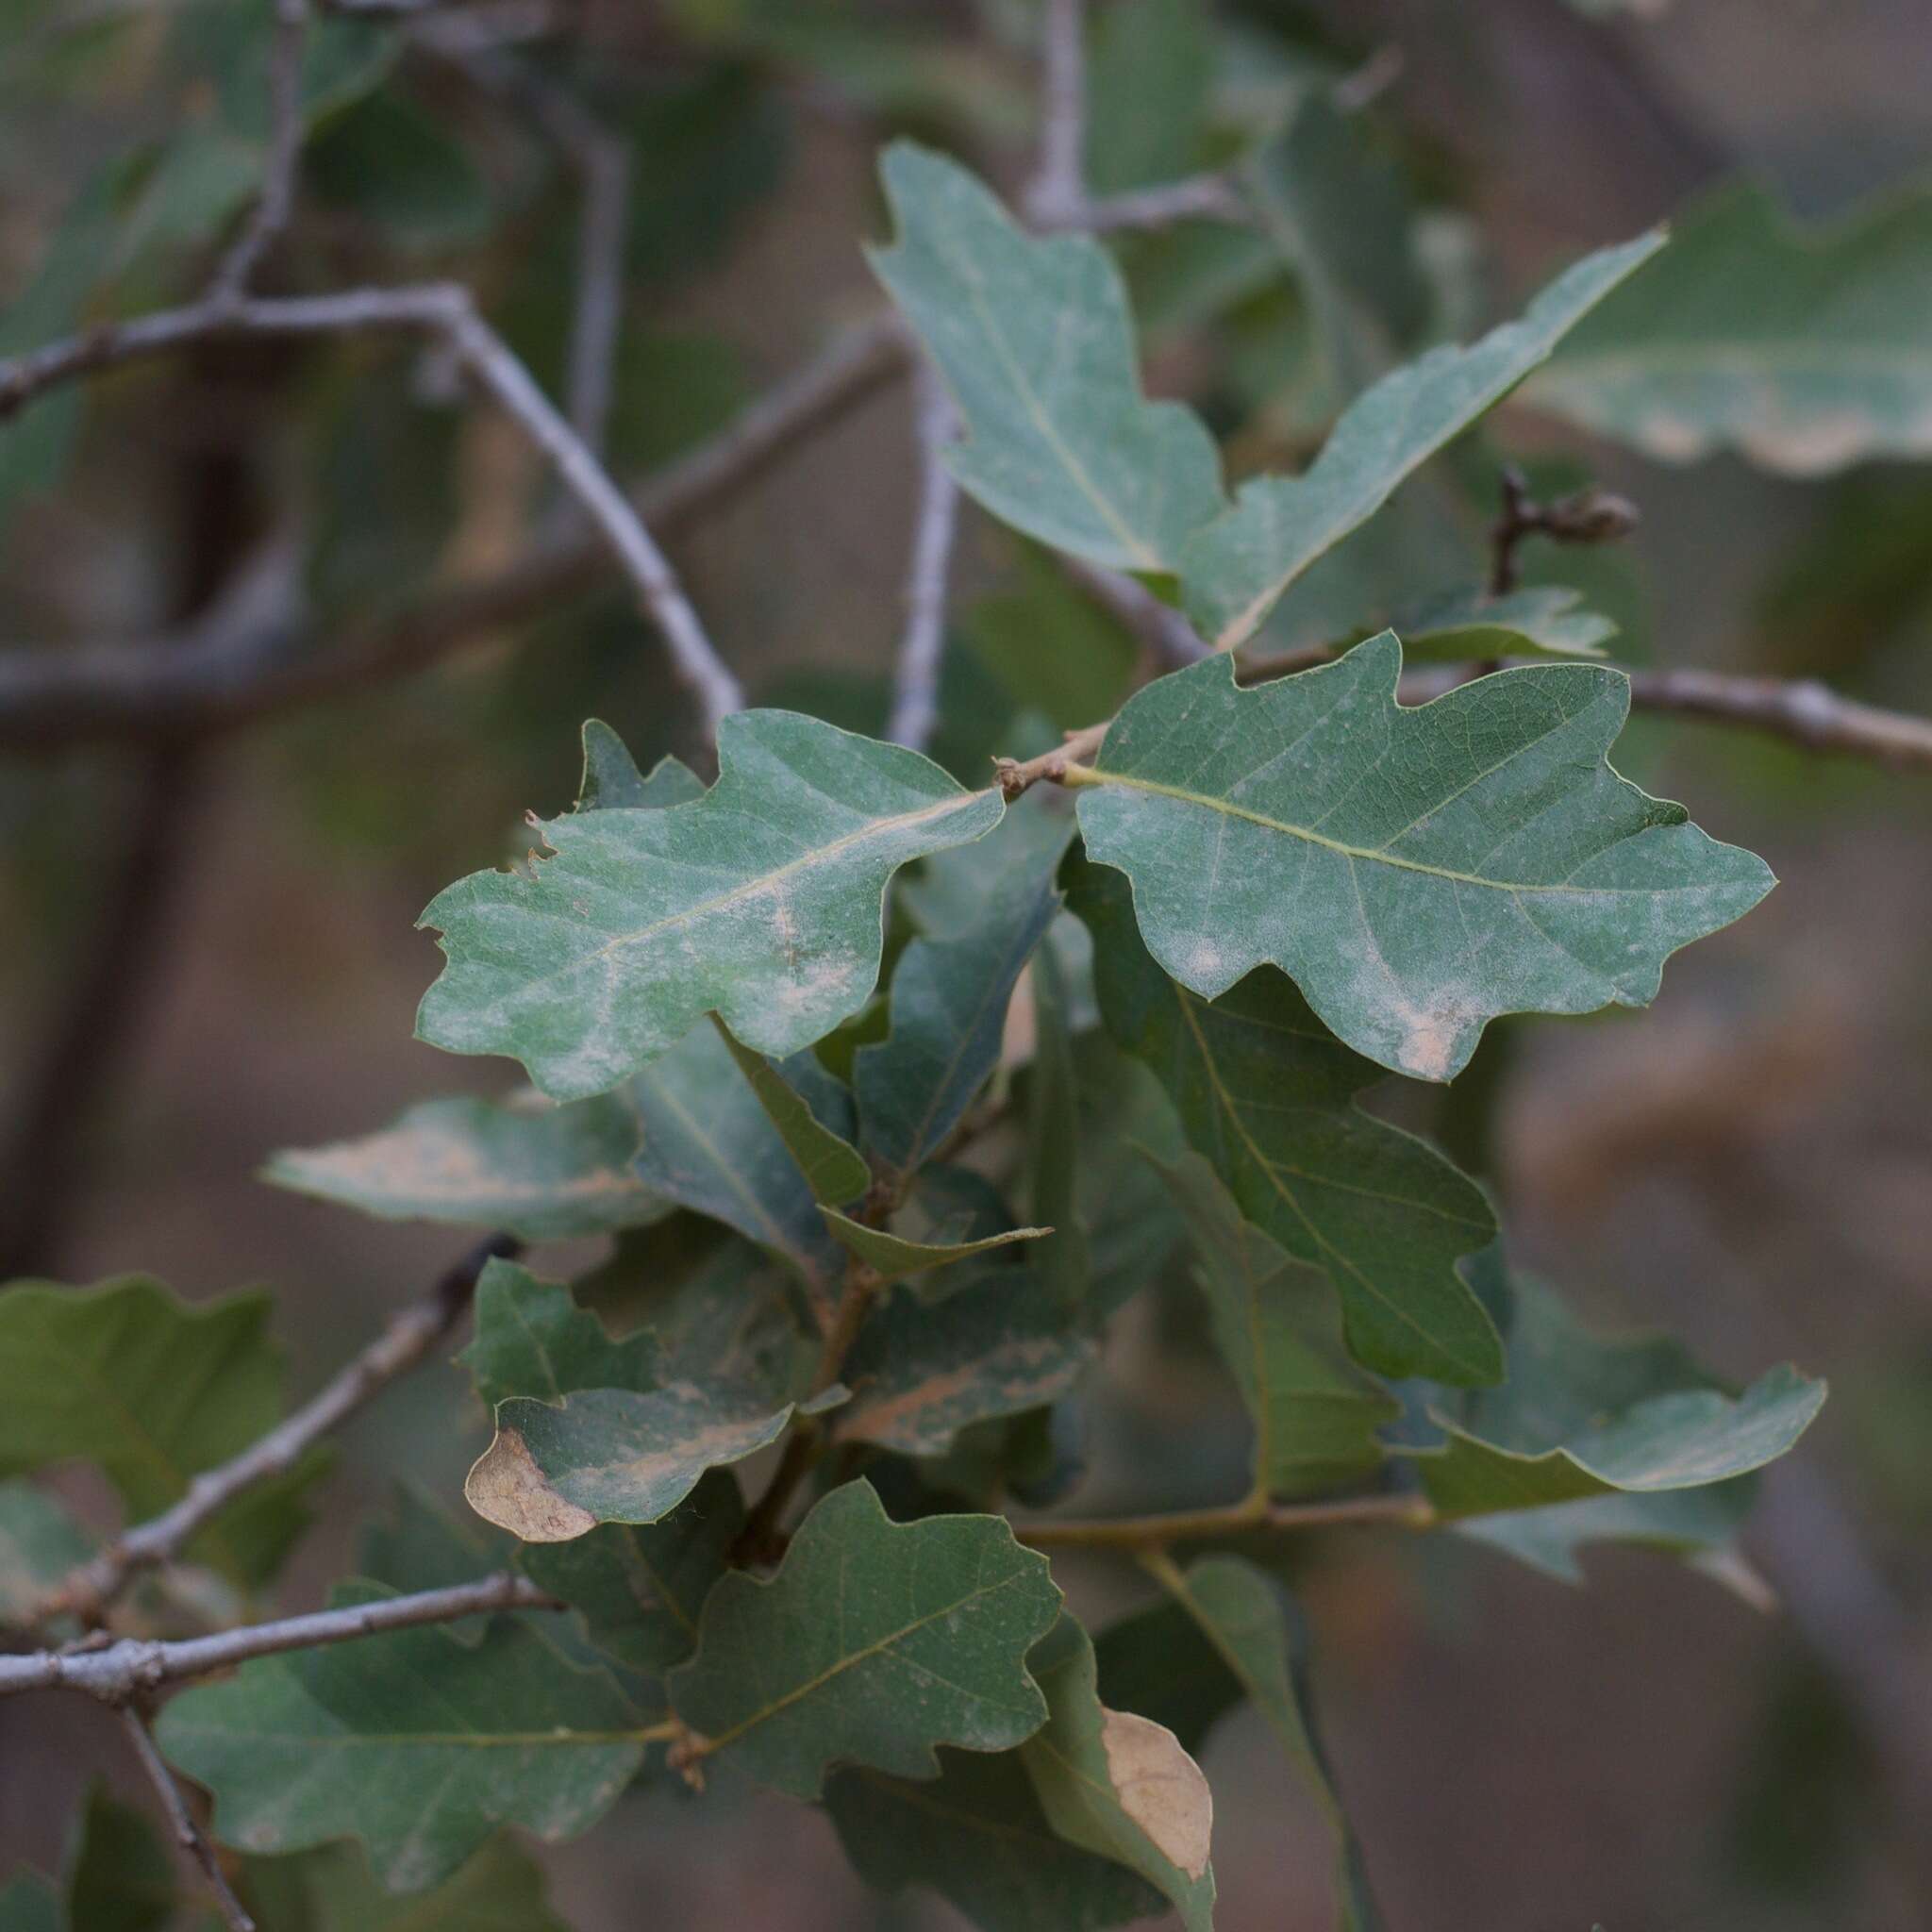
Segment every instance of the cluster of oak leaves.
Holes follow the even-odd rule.
[[[642,775],[612,732],[591,724],[577,809],[542,826],[543,857],[460,880],[426,910],[448,958],[420,1016],[431,1043],[521,1060],[535,1092],[423,1105],[366,1141],[278,1156],[270,1178],[365,1210],[503,1227],[528,1241],[614,1236],[608,1259],[570,1287],[498,1259],[480,1277],[466,1362],[494,1434],[469,1478],[467,1527],[415,1497],[370,1537],[341,1602],[468,1578],[508,1559],[569,1607],[263,1658],[169,1701],[157,1726],[167,1759],[213,1793],[215,1827],[266,1901],[304,1889],[377,1924],[382,1893],[441,1888],[553,1923],[505,1824],[558,1840],[586,1829],[636,1780],[741,1776],[827,1807],[857,1866],[884,1890],[930,1886],[991,1932],[1113,1924],[1173,1906],[1191,1929],[1212,1923],[1211,1800],[1191,1754],[1224,1710],[1254,1699],[1335,1829],[1341,1915],[1367,1925],[1374,1907],[1301,1696],[1301,1632],[1271,1568],[1268,1506],[1338,1494],[1409,1496],[1415,1525],[1454,1527],[1563,1574],[1592,1538],[1706,1553],[1735,1533],[1755,1470],[1792,1444],[1824,1391],[1788,1368],[1732,1392],[1670,1343],[1596,1341],[1541,1286],[1508,1277],[1485,1194],[1436,1150],[1356,1106],[1386,1074],[1452,1078],[1492,1016],[1647,1003],[1672,951],[1739,918],[1770,888],[1768,869],[1621,779],[1606,760],[1628,703],[1622,674],[1586,661],[1531,663],[1400,707],[1401,645],[1386,631],[1319,669],[1242,689],[1233,660],[1291,581],[1521,376],[1655,247],[1650,238],[1579,263],[1508,328],[1402,369],[1358,400],[1308,473],[1224,495],[1212,441],[1188,410],[1141,396],[1119,280],[1094,243],[1027,237],[969,175],[908,147],[885,164],[901,239],[876,264],[960,406],[959,479],[989,509],[1043,542],[1174,588],[1219,652],[1133,696],[1092,761],[1019,797],[963,788],[924,757],[784,711],[727,718],[708,790],[675,760]],[[1049,1511],[1079,1485],[1076,1399],[1111,1318],[1184,1244],[1255,1440],[1246,1517],[1183,1567],[1155,1553],[1161,1603],[1091,1638],[1003,1510]],[[258,1297],[188,1307],[133,1279],[80,1292],[21,1285],[0,1296],[0,1467],[92,1457],[138,1518],[273,1424],[279,1391]],[[239,1600],[269,1580],[298,1527],[312,1464],[217,1518],[192,1554]],[[42,1490],[0,1486],[0,1612],[84,1558],[89,1539]],[[795,1516],[747,1540],[747,1493],[730,1466],[800,1438],[817,1457]],[[146,1857],[129,1817],[97,1801],[79,1857]],[[122,1419],[85,1395],[98,1379],[125,1391]]]

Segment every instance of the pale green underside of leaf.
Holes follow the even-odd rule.
[[[1004,806],[996,791],[969,794],[920,754],[873,741],[795,713],[736,713],[719,729],[720,779],[701,799],[662,809],[600,809],[561,817],[541,827],[555,856],[535,861],[532,873],[479,872],[445,890],[425,911],[423,924],[441,929],[447,964],[419,1011],[419,1036],[452,1052],[507,1054],[523,1060],[539,1089],[560,1100],[608,1090],[667,1050],[714,1008],[745,1045],[781,1058],[810,1044],[862,1007],[878,977],[884,890],[895,869],[918,856],[978,838],[999,822]]]
[[[1027,1092],[1027,1148],[1034,1213],[1052,1222],[1054,1230],[1030,1260],[1043,1289],[1060,1309],[1070,1313],[1089,1302],[1093,1284],[1093,1248],[1081,1207],[1083,1178],[1070,991],[1059,947],[1061,935],[1086,936],[1078,924],[1070,920],[1056,928],[1036,956],[1032,979],[1036,1051]]]
[[[567,1106],[501,1104],[464,1098],[430,1101],[408,1108],[389,1128],[355,1140],[276,1153],[261,1171],[266,1181],[385,1219],[413,1219],[505,1229],[526,1240],[567,1239],[648,1224],[669,1210],[631,1170],[640,1132],[634,1112],[620,1098],[599,1096]]]
[[[1264,962],[1287,971],[1324,1024],[1357,1053],[1419,1079],[1448,1080],[1466,1063],[1488,1019],[1506,1012],[1576,1013],[1653,1000],[1669,954],[1747,912],[1774,883],[1762,860],[1690,826],[1681,807],[1650,798],[1612,771],[1606,757],[1628,712],[1628,679],[1608,668],[1530,665],[1474,680],[1419,708],[1396,703],[1402,648],[1385,632],[1329,665],[1242,691],[1227,660],[1209,660],[1150,685],[1123,709],[1099,754],[1105,783],[1081,791],[1080,820],[1091,857],[1129,874],[1141,934],[1163,969],[1210,1000]]]
[[[744,1047],[714,1015],[719,1032],[817,1204],[833,1208],[858,1199],[870,1186],[871,1170],[854,1146],[817,1119],[805,1099],[765,1058]]]
[[[1062,1618],[1050,1641],[1032,1661],[1032,1669],[1050,1707],[1046,1724],[1022,1747],[1021,1757],[1050,1824],[1067,1840],[1132,1868],[1167,1897],[1189,1932],[1212,1932],[1215,1885],[1211,1864],[1196,1874],[1179,1865],[1126,1809],[1114,1783],[1104,1740],[1108,1714],[1096,1695],[1094,1649],[1085,1631],[1069,1618]],[[1177,1740],[1171,1740],[1174,1754],[1189,1763]]]
[[[240,1850],[262,1853],[295,1851],[351,1835],[364,1840],[377,1880],[391,1891],[418,1891],[450,1877],[499,1824],[515,1824],[553,1842],[577,1835],[616,1798],[642,1760],[641,1715],[607,1674],[572,1665],[531,1624],[499,1618],[477,1645],[465,1645],[434,1627],[391,1632],[344,1644],[250,1661],[228,1680],[191,1689],[166,1706],[156,1730],[169,1760],[215,1794],[215,1834]],[[350,1585],[335,1601],[365,1601],[383,1592]]]
[[[475,1290],[473,1340],[458,1357],[472,1373],[478,1396],[488,1409],[510,1397],[525,1396],[556,1403],[576,1390],[598,1388],[647,1390],[658,1380],[659,1349],[649,1331],[613,1341],[595,1314],[578,1306],[567,1287],[540,1279],[517,1263],[494,1257],[484,1267]]]
[[[975,1516],[933,1517],[901,1526],[890,1522],[868,1483],[848,1483],[822,1500],[801,1524],[776,1574],[763,1583],[737,1571],[722,1579],[706,1601],[696,1655],[668,1680],[676,1714],[748,1775],[802,1798],[818,1797],[827,1768],[851,1763],[922,1781],[938,1774],[937,1744],[991,1752],[1009,1749],[1037,1729],[1047,1713],[1025,1664],[1026,1653],[1058,1618],[1060,1600],[1044,1558],[1017,1545],[1004,1518]]]
[[[694,774],[677,758],[666,755],[646,776],[641,773],[621,737],[604,722],[591,718],[582,726],[583,771],[576,804],[577,811],[615,808],[660,808],[691,802],[701,796],[706,789]]]
[[[883,1286],[1020,1242],[1036,1241],[1054,1233],[1053,1228],[1019,1227],[964,1242],[928,1243],[906,1239],[887,1231],[865,1225],[826,1208],[821,1211],[833,1236],[877,1274]]]
[[[1473,589],[1448,594],[1414,606],[1392,621],[1407,663],[1453,662],[1508,658],[1569,660],[1604,657],[1604,644],[1617,634],[1618,625],[1608,617],[1581,607],[1582,592],[1560,585],[1528,588],[1495,596]]]
[[[1213,440],[1191,411],[1173,402],[1150,402],[1140,389],[1131,318],[1118,273],[1101,246],[1086,237],[1029,238],[973,175],[937,155],[902,142],[888,149],[881,169],[899,231],[895,246],[873,252],[873,265],[939,367],[965,420],[969,439],[948,450],[948,461],[964,488],[1001,519],[1050,544],[1107,565],[1140,571],[1173,570],[1186,534],[1217,514],[1224,502]]]
[[[1423,1374],[1461,1385],[1495,1382],[1503,1373],[1502,1349],[1490,1317],[1457,1271],[1457,1260],[1493,1239],[1494,1220],[1481,1191],[1426,1143],[1359,1110],[1352,1097],[1380,1071],[1334,1040],[1289,980],[1270,968],[1256,973],[1210,1004],[1168,978],[1141,942],[1124,880],[1116,871],[1089,864],[1073,874],[1073,903],[1095,934],[1095,983],[1108,1032],[1159,1076],[1190,1144],[1206,1157],[1246,1217],[1295,1259],[1322,1266],[1341,1299],[1350,1350],[1357,1359],[1391,1374]]]
[[[1652,270],[1605,302],[1525,388],[1522,399],[1669,462],[1691,461],[1727,446],[1779,473],[1815,476],[1869,458],[1932,456],[1932,341],[1924,324],[1932,304],[1932,197],[1921,187],[1825,227],[1799,227],[1760,187],[1741,182],[1718,191],[1677,223],[1670,247]]]
[[[1230,649],[1252,636],[1280,594],[1307,566],[1372,515],[1403,479],[1494,405],[1543,359],[1576,323],[1662,243],[1661,234],[1652,234],[1593,255],[1571,267],[1535,299],[1520,320],[1500,326],[1470,347],[1441,346],[1382,379],[1357,398],[1340,419],[1313,464],[1301,477],[1260,477],[1242,486],[1231,509],[1187,539],[1178,560],[1190,614],[1220,648]]]
[[[1262,1230],[1245,1220],[1233,1198],[1200,1155],[1189,1154],[1176,1165],[1158,1168],[1191,1226],[1217,1344],[1234,1375],[1254,1425],[1256,1485],[1279,1497],[1333,1488],[1368,1476],[1384,1459],[1377,1430],[1401,1411],[1397,1401],[1349,1360],[1336,1292],[1321,1269],[1292,1261]]]
[[[950,1449],[958,1431],[975,1423],[1044,1406],[1067,1392],[1094,1357],[1095,1345],[1074,1316],[1025,1265],[987,1265],[975,1279],[940,1302],[924,1303],[900,1295],[874,1308],[847,1361],[845,1376],[856,1391],[852,1404],[838,1418],[835,1432],[841,1441],[869,1442],[908,1455],[937,1456]]]

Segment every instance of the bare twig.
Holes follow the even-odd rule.
[[[1024,1524],[1015,1527],[1016,1540],[1033,1548],[1089,1547],[1135,1551],[1166,1546],[1174,1542],[1252,1532],[1289,1532],[1354,1524],[1378,1524],[1418,1529],[1430,1527],[1436,1519],[1429,1502],[1417,1495],[1380,1493],[1372,1495],[1299,1504],[1275,1503],[1259,1496],[1231,1506],[1145,1516]]]
[[[1249,225],[1256,219],[1251,206],[1232,177],[1217,174],[1202,174],[1174,181],[1106,196],[1033,209],[1035,225],[1044,230],[1107,233],[1164,228],[1186,219],[1210,220],[1234,225]]]
[[[142,1770],[158,1794],[177,1845],[197,1866],[216,1900],[225,1922],[235,1932],[257,1932],[256,1923],[232,1890],[216,1851],[195,1821],[180,1787],[158,1749],[143,1713],[132,1704],[122,1707],[121,1717]]]
[[[138,1574],[173,1560],[208,1522],[242,1493],[292,1469],[316,1442],[360,1410],[392,1381],[418,1364],[435,1344],[457,1325],[469,1307],[478,1275],[491,1258],[520,1253],[522,1244],[508,1236],[491,1236],[444,1274],[429,1292],[393,1317],[381,1333],[311,1400],[237,1456],[193,1478],[181,1499],[168,1510],[131,1529],[69,1575],[56,1590],[34,1621],[67,1613],[93,1622]]]
[[[1593,486],[1544,504],[1531,498],[1523,474],[1513,466],[1505,466],[1501,475],[1502,508],[1491,530],[1491,561],[1488,591],[1494,597],[1515,590],[1519,578],[1517,549],[1527,535],[1541,534],[1560,542],[1591,544],[1618,541],[1632,534],[1641,520],[1638,509],[1627,498]]]
[[[995,759],[996,783],[1009,804],[1040,782],[1062,783],[1069,770],[1089,760],[1097,753],[1108,728],[1108,723],[1067,733],[1063,744],[1056,750],[1024,761],[1003,758]]]
[[[500,1573],[471,1583],[340,1607],[173,1641],[128,1639],[92,1648],[0,1656],[0,1696],[50,1689],[77,1690],[116,1707],[171,1684],[205,1676],[257,1657],[327,1645],[408,1627],[458,1621],[473,1614],[511,1608],[561,1609],[559,1602],[518,1574]]]
[[[1843,697],[1818,680],[1790,681],[1733,675],[1693,669],[1648,670],[1631,670],[1632,705],[1641,709],[1697,717],[1781,737],[1811,750],[1847,754],[1903,768],[1932,771],[1932,720],[1886,710]]]
[[[552,544],[488,577],[427,591],[397,611],[374,619],[327,655],[302,649],[292,611],[254,612],[156,649],[157,640],[59,650],[35,647],[0,653],[0,748],[45,755],[79,741],[219,734],[295,706],[337,696],[421,670],[478,639],[545,613],[596,587],[610,571],[610,553],[599,538]],[[817,431],[860,404],[908,367],[909,346],[894,318],[883,316],[856,328],[752,404],[724,430],[646,483],[633,500],[649,527],[669,532],[688,526],[754,482]]]
[[[1141,641],[1157,665],[1163,670],[1178,668],[1212,654],[1210,647],[1180,610],[1161,600],[1132,576],[1067,554],[1059,559],[1066,573]]]
[[[1084,0],[1044,0],[1041,52],[1041,92],[1040,144],[1037,169],[1026,193],[1027,214],[1041,226],[1078,225],[1086,204],[1084,159],[1087,122]]]
[[[90,331],[0,366],[0,419],[57,384],[174,350],[185,344],[235,333],[270,336],[404,331],[427,335],[443,342],[473,378],[508,412],[548,458],[625,570],[670,648],[674,668],[701,703],[708,729],[742,704],[741,688],[713,650],[669,564],[636,511],[584,442],[481,316],[465,288],[452,283],[363,290],[291,300],[214,299]]]
[[[923,750],[938,720],[938,692],[944,653],[948,574],[958,522],[959,491],[943,453],[954,433],[957,413],[935,372],[923,365],[916,378],[915,411],[921,481],[917,518],[906,590],[907,618],[897,660],[893,701],[887,735],[893,742]]]
[[[208,298],[219,306],[237,303],[245,295],[265,253],[287,225],[292,211],[296,174],[304,129],[302,78],[308,21],[308,0],[275,0],[275,27],[269,52],[270,142],[261,191],[238,237],[215,272]]]

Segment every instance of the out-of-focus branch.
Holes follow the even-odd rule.
[[[887,735],[892,741],[920,750],[925,745],[938,720],[938,693],[943,660],[948,575],[958,522],[959,489],[944,458],[944,447],[954,433],[957,413],[935,372],[923,364],[917,377],[915,413],[921,483],[916,523],[906,591],[907,617],[896,666],[893,701]]]
[[[79,1691],[116,1707],[171,1684],[208,1675],[258,1657],[319,1647],[418,1625],[453,1622],[478,1613],[513,1608],[559,1609],[562,1604],[518,1574],[500,1573],[475,1582],[308,1614],[173,1641],[126,1639],[97,1647],[0,1656],[0,1696],[58,1688]]]
[[[316,1442],[367,1406],[386,1386],[420,1363],[432,1347],[455,1327],[468,1309],[479,1274],[491,1258],[520,1254],[521,1242],[497,1234],[481,1242],[443,1275],[428,1293],[395,1315],[379,1335],[310,1401],[237,1456],[193,1478],[182,1498],[168,1510],[128,1531],[66,1577],[32,1620],[35,1624],[63,1613],[92,1623],[137,1574],[174,1559],[207,1523],[241,1494],[293,1468]]]
[[[161,1757],[143,1713],[131,1704],[122,1707],[121,1716],[139,1762],[160,1801],[175,1842],[198,1868],[213,1895],[230,1932],[257,1932],[256,1923],[232,1890],[215,1850],[196,1822],[176,1779]]]
[[[482,317],[466,289],[456,284],[429,284],[408,288],[362,290],[285,300],[208,298],[184,308],[92,330],[0,366],[0,419],[60,383],[228,335],[288,336],[406,331],[441,341],[482,389],[511,415],[550,460],[629,578],[670,649],[674,669],[698,699],[709,729],[742,703],[741,688],[712,648],[675,575],[635,509],[584,442]]]
[[[1047,230],[1107,233],[1162,228],[1189,219],[1211,220],[1235,225],[1250,225],[1255,219],[1252,208],[1232,177],[1217,174],[1202,174],[1168,183],[1034,210],[1035,226]]]
[[[308,22],[308,0],[275,0],[275,25],[269,54],[270,141],[262,189],[236,241],[218,267],[209,291],[209,301],[230,305],[243,297],[265,253],[289,222],[293,205],[296,174],[303,134],[302,77]]]
[[[1180,610],[1161,600],[1132,576],[1069,555],[1060,559],[1065,570],[1088,593],[1139,638],[1162,671],[1179,668],[1211,654],[1211,648]]]
[[[1687,669],[1631,670],[1632,706],[1641,709],[1692,716],[1780,737],[1811,750],[1850,755],[1899,767],[1932,771],[1932,721],[1871,706],[1844,697],[1818,680],[1785,681]]]
[[[1086,204],[1084,163],[1087,119],[1084,0],[1044,0],[1041,61],[1041,122],[1038,164],[1025,194],[1028,216],[1040,226],[1078,225]]]
[[[422,670],[475,641],[541,615],[596,588],[610,573],[611,556],[600,539],[555,542],[489,576],[423,592],[402,608],[370,620],[325,655],[310,646],[291,610],[198,626],[191,638],[132,642],[0,652],[0,749],[47,755],[77,742],[218,734],[292,707],[342,695]],[[820,429],[857,407],[909,367],[910,348],[895,318],[882,316],[857,327],[747,407],[725,429],[647,481],[632,499],[648,527],[670,533],[688,526],[759,478]]]

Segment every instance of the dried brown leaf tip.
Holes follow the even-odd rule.
[[[1110,1780],[1125,1812],[1171,1862],[1193,1879],[1201,1878],[1209,1864],[1213,1814],[1212,1794],[1204,1774],[1170,1729],[1135,1713],[1105,1709],[1102,1739]]]

